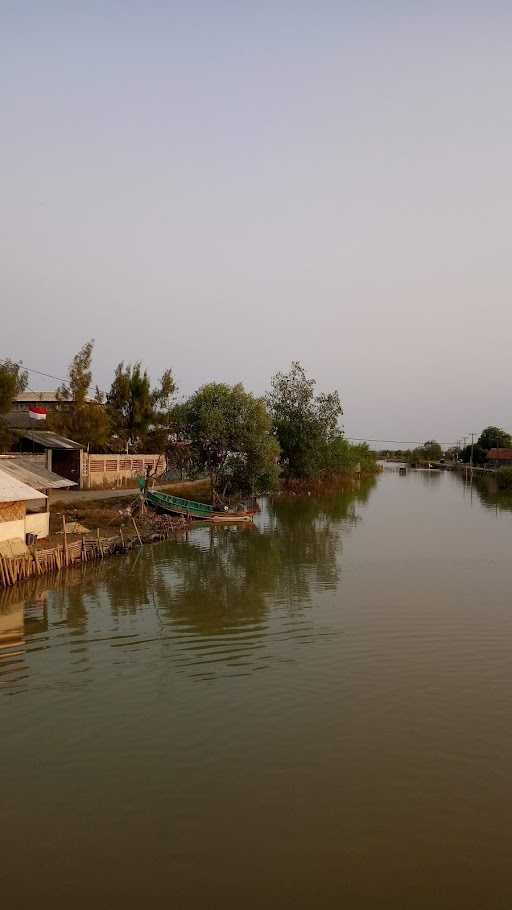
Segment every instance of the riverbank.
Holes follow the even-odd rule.
[[[50,516],[50,537],[11,556],[0,556],[0,587],[8,588],[30,578],[52,574],[74,565],[126,553],[135,547],[167,539],[190,527],[191,521],[181,516],[157,515],[151,509],[141,508],[140,494],[135,490],[125,491],[91,491],[66,494],[53,501]],[[376,476],[380,469],[372,472],[345,473],[314,480],[289,480],[283,483],[275,496],[334,495],[339,492],[357,488],[361,481]],[[173,494],[203,502],[211,502],[210,481],[202,480],[168,484],[162,487]]]
[[[191,522],[183,517],[160,516],[147,509],[141,512],[138,494],[132,489],[128,498],[124,493],[118,496],[87,498],[72,505],[65,501],[54,502],[50,518],[50,537],[12,556],[0,555],[0,587],[6,588],[33,577],[48,575],[77,564],[127,553],[134,547],[167,539],[188,528]],[[191,495],[208,498],[208,483],[203,481],[168,484],[176,495]]]
[[[48,575],[76,565],[127,553],[135,547],[166,540],[189,528],[192,522],[182,517],[161,516],[147,512],[143,515],[133,516],[118,528],[118,533],[103,536],[98,527],[94,535],[87,529],[63,532],[59,542],[51,539],[43,546],[26,547],[26,552],[10,557],[0,554],[0,587],[7,588],[34,577]]]
[[[55,542],[56,535],[62,537],[63,518],[67,524],[77,523],[95,532],[99,529],[101,535],[108,536],[115,529],[119,529],[131,524],[130,505],[139,498],[139,490],[133,489],[128,491],[93,491],[70,493],[63,496],[57,494],[51,504],[50,524],[51,542]],[[209,482],[204,480],[194,481],[175,482],[154,487],[174,495],[196,500],[209,502],[211,498]],[[41,542],[41,547],[45,546],[45,542]]]
[[[368,480],[377,476],[382,471],[382,467],[377,465],[375,470],[353,473],[355,472],[345,472],[327,477],[312,479],[288,479],[283,481],[279,489],[272,495],[319,495],[334,494],[341,490],[351,489],[358,486],[361,481]]]

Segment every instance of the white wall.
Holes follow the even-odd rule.
[[[44,512],[32,513],[26,515],[25,520],[25,532],[37,534],[39,540],[40,539],[45,538],[49,536],[49,511]]]
[[[29,514],[23,519],[4,522],[0,522],[0,541],[4,541],[10,539],[18,539],[25,542],[25,534],[28,532],[37,534],[39,539],[45,538],[49,536],[49,512]]]
[[[24,519],[10,521],[0,522],[0,541],[4,541],[12,538],[19,539],[25,542],[25,519]]]

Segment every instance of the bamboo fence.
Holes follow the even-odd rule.
[[[98,529],[95,536],[83,535],[80,539],[68,541],[65,531],[63,543],[51,548],[30,547],[25,554],[13,557],[0,555],[0,588],[7,588],[31,578],[50,574],[78,564],[126,553],[134,547],[168,539],[178,531],[187,527],[189,523],[179,519],[175,521],[171,519],[159,523],[158,528],[140,529],[132,518],[136,536],[126,536],[121,527],[119,535],[107,538],[101,537]]]

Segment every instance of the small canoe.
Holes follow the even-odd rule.
[[[217,511],[210,505],[174,496],[161,492],[149,490],[146,494],[146,502],[154,508],[174,514],[178,514],[199,520],[219,523],[224,522],[246,522],[252,520],[258,509],[237,512],[227,511]]]
[[[237,522],[248,522],[253,520],[255,514],[259,511],[255,509],[253,510],[249,510],[238,512],[214,512],[209,520],[216,523]]]

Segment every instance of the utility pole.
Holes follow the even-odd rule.
[[[474,443],[474,433],[471,433],[471,445],[470,464],[470,468],[472,472],[473,470],[473,463]]]

